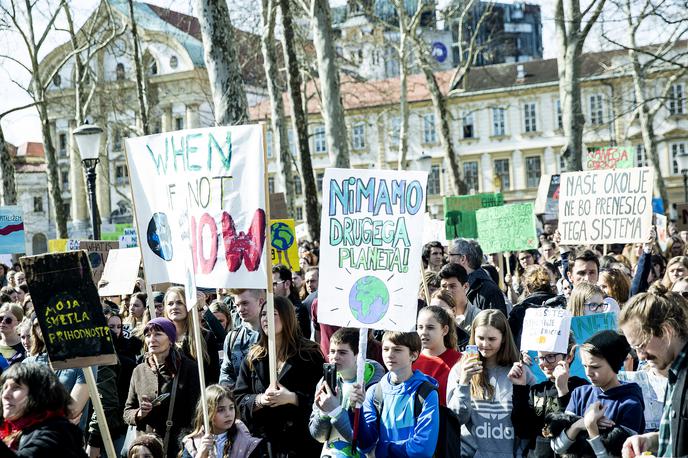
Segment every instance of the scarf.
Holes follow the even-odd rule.
[[[63,410],[57,411],[47,411],[22,417],[13,421],[5,419],[0,426],[0,439],[12,450],[17,450],[22,432],[32,426],[42,422],[51,418],[60,417],[64,417],[65,414]]]

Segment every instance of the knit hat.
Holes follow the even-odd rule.
[[[171,343],[174,344],[176,341],[177,335],[176,328],[173,322],[167,318],[163,317],[159,317],[151,320],[147,323],[144,330],[144,335],[148,331],[154,326],[159,327],[169,338]]]
[[[586,340],[584,344],[590,344],[601,354],[615,372],[618,373],[631,349],[625,336],[613,330],[604,330],[595,334]]]

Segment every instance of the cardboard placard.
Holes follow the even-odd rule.
[[[521,203],[481,209],[476,212],[476,219],[480,246],[485,254],[504,252],[510,252],[538,248],[538,241],[532,203]]]
[[[569,338],[571,323],[571,315],[568,310],[560,308],[530,308],[526,310],[523,325],[521,339],[521,350],[526,351],[530,350],[560,353],[567,353],[568,342]]]
[[[141,254],[139,248],[128,248],[124,249],[116,249],[110,250],[101,279],[106,280],[108,283],[98,290],[98,294],[102,297],[113,296],[118,296],[132,293],[138,276],[141,259]]]
[[[668,219],[665,215],[656,213],[654,215],[654,222],[656,229],[657,242],[662,251],[665,251],[667,247],[668,237]]]
[[[636,156],[635,148],[631,146],[607,146],[603,147],[595,148],[587,150],[583,159],[583,170],[605,170],[629,168],[634,168]]]
[[[93,281],[87,254],[83,251],[76,251],[24,257],[20,260],[35,307],[35,311],[43,336],[51,365],[54,370],[89,366],[118,364],[109,328],[103,313],[96,287]]]
[[[52,239],[48,241],[48,249],[49,253],[58,253],[70,251],[74,251],[79,250],[80,240],[72,239]]]
[[[110,250],[119,248],[118,242],[106,241],[97,241],[85,240],[80,242],[79,249],[87,251],[89,261],[93,275],[94,283],[97,285],[102,276],[104,269]]]
[[[688,203],[677,204],[677,214],[676,227],[678,231],[688,231]]]
[[[320,276],[318,322],[339,326],[406,331],[414,329],[416,320],[418,288],[420,281],[423,224],[426,196],[427,172],[405,171],[326,168],[323,184],[323,202],[320,247]]]
[[[446,240],[452,240],[456,238],[478,238],[476,218],[476,212],[478,209],[499,206],[503,205],[504,202],[502,193],[483,193],[481,194],[462,196],[452,196],[444,198],[444,205],[446,236]]]
[[[291,271],[300,271],[299,260],[298,246],[296,234],[295,223],[293,219],[272,219],[270,223],[271,245],[271,255],[272,265],[283,264],[290,268]]]
[[[624,169],[567,173],[561,174],[561,181],[559,207],[559,228],[562,237],[561,245],[628,243],[642,243],[649,237],[652,224],[652,195],[654,183],[654,172],[650,167]]]
[[[538,188],[538,192],[534,206],[534,213],[537,215],[542,215],[545,222],[553,221],[558,218],[558,210],[560,179],[560,174],[548,175],[542,175]]]
[[[269,194],[270,211],[270,215],[273,220],[280,219],[288,219],[293,216],[289,214],[286,202],[285,194],[280,192],[281,193],[273,193]]]
[[[22,210],[20,206],[8,206],[4,207],[0,207],[0,254],[21,254],[26,252],[25,236]]]
[[[267,222],[263,149],[263,127],[257,124],[241,126],[226,126],[169,132],[126,140],[126,151],[134,202],[139,244],[142,252],[148,281],[153,284],[167,282],[184,283],[186,273],[183,258],[174,248],[181,246],[180,227],[172,221],[182,201],[179,196],[188,194],[190,198],[189,218],[190,238],[193,251],[192,265],[198,287],[267,288],[268,254],[265,244]]]

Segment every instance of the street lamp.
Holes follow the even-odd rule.
[[[96,125],[92,124],[84,124],[75,129],[73,133],[75,139],[80,153],[83,165],[86,171],[87,185],[90,203],[91,219],[93,234],[93,240],[100,240],[100,229],[98,219],[98,213],[96,195],[96,166],[99,161],[100,146],[103,129]]]
[[[425,172],[430,173],[432,165],[432,157],[424,153],[417,158],[416,157],[415,166],[416,170]]]

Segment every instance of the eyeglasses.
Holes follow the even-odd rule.
[[[630,345],[630,348],[637,353],[640,352],[644,352],[652,337],[651,335],[646,337],[643,341],[643,342],[638,345]]]
[[[538,356],[538,359],[540,363],[545,363],[552,364],[558,362],[561,356],[562,360],[565,355],[566,354],[562,354],[556,353],[558,354],[550,354],[543,356]]]
[[[607,308],[607,304],[603,302],[599,303],[594,303],[590,302],[592,303],[586,303],[585,306],[587,308],[592,312],[603,311]]]
[[[286,281],[287,280],[282,280],[280,281],[273,281],[273,288],[279,284],[285,283]]]
[[[462,254],[460,253],[451,253],[451,252],[447,255],[452,256],[462,256]]]
[[[8,325],[13,323],[12,322],[14,321],[14,318],[9,316],[4,316],[6,317],[0,317],[0,322],[1,322]]]

